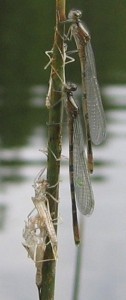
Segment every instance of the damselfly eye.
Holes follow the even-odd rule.
[[[76,91],[77,89],[77,85],[73,83],[69,83],[69,84],[71,91]]]
[[[74,19],[72,20],[76,19],[75,20],[79,18],[81,18],[82,14],[83,13],[79,10],[71,10],[68,15],[68,19]]]
[[[76,10],[74,13],[75,17],[80,18],[81,18],[82,14],[83,13],[79,10]]]

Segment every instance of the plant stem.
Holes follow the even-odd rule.
[[[65,81],[64,48],[63,41],[64,29],[64,24],[58,21],[65,21],[65,0],[56,0],[56,24],[54,38],[53,51],[51,69],[51,80],[50,103],[49,117],[48,132],[48,156],[47,175],[47,179],[50,186],[49,192],[55,199],[59,199],[59,182],[60,162],[62,143],[61,133],[62,127],[63,108],[62,101],[62,94],[63,82]],[[43,263],[42,276],[42,285],[39,289],[39,300],[53,300],[54,298],[55,277],[56,265],[56,260],[51,260]],[[54,219],[58,219],[58,203],[49,196],[49,201],[50,211]],[[52,259],[54,258],[52,252],[51,245],[46,248],[45,258]],[[57,225],[54,226],[57,232]]]

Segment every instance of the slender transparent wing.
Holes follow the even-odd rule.
[[[74,121],[74,139],[73,146],[74,166],[74,182],[76,198],[78,208],[81,213],[85,215],[91,214],[93,210],[94,206],[94,199],[89,172],[88,173],[87,162],[84,147],[84,138],[80,121],[80,118],[79,113],[77,117]]]
[[[92,142],[96,145],[100,144],[105,139],[106,133],[106,128],[104,112],[100,93],[96,72],[94,55],[90,41],[89,40],[85,48],[86,57],[85,70],[86,89],[87,97],[87,101],[89,116],[89,121],[91,136]]]

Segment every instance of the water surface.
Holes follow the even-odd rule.
[[[125,157],[126,145],[125,138],[126,134],[125,129],[125,110],[126,86],[107,86],[103,88],[103,95],[109,108],[106,112],[107,126],[107,137],[106,141],[102,146],[94,148],[94,155],[96,164],[92,182],[95,198],[95,208],[92,216],[84,218],[82,259],[81,274],[79,300],[85,299],[92,300],[102,299],[121,300],[125,300],[126,287],[125,283],[126,269],[125,263],[126,259],[126,242],[125,238],[126,226],[125,214],[126,212],[126,204],[125,197],[126,193],[125,178]],[[32,185],[35,177],[38,172],[46,163],[46,158],[44,154],[38,150],[46,147],[47,142],[46,137],[47,128],[40,126],[38,118],[38,124],[27,138],[27,143],[23,146],[7,147],[2,147],[1,152],[1,178],[0,209],[1,220],[0,225],[1,230],[0,233],[0,268],[1,272],[0,277],[0,294],[2,300],[6,300],[37,299],[37,290],[34,284],[35,276],[35,270],[33,262],[27,258],[27,254],[22,245],[22,229],[27,215],[33,207],[31,196],[35,195]],[[59,240],[59,258],[57,264],[56,287],[56,300],[61,299],[65,299],[67,290],[67,299],[72,299],[72,294],[74,278],[76,257],[76,248],[73,241],[71,218],[71,207],[68,172],[68,161],[63,158],[62,162],[60,180],[60,204],[59,213],[63,220],[59,224],[58,236]],[[44,88],[32,88],[32,102],[37,98],[40,100],[39,94]],[[63,154],[68,157],[68,142],[66,137],[64,141],[63,150]]]

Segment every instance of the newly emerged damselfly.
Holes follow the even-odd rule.
[[[75,91],[76,87],[74,84],[66,84],[64,89],[66,97],[66,109],[68,116],[69,138],[69,163],[70,183],[72,203],[73,225],[74,237],[76,242],[76,235],[78,238],[78,224],[76,218],[77,213],[76,212],[76,203],[77,201],[77,206],[80,212],[84,215],[88,215],[92,213],[94,206],[94,198],[92,189],[91,184],[90,175],[88,170],[86,154],[85,153],[85,148],[84,137],[82,131],[82,125],[80,119],[80,113],[79,109],[74,100],[73,95],[73,91]]]
[[[73,36],[75,41],[80,61],[81,70],[82,84],[83,99],[82,104],[83,113],[85,121],[85,125],[86,129],[89,152],[90,158],[92,154],[91,147],[91,142],[96,145],[100,144],[105,139],[106,133],[106,129],[104,112],[98,83],[97,78],[95,64],[94,56],[90,40],[90,36],[86,28],[83,24],[80,19],[82,15],[81,11],[77,10],[71,10],[68,15],[68,21],[72,23],[68,32],[68,36]]]

